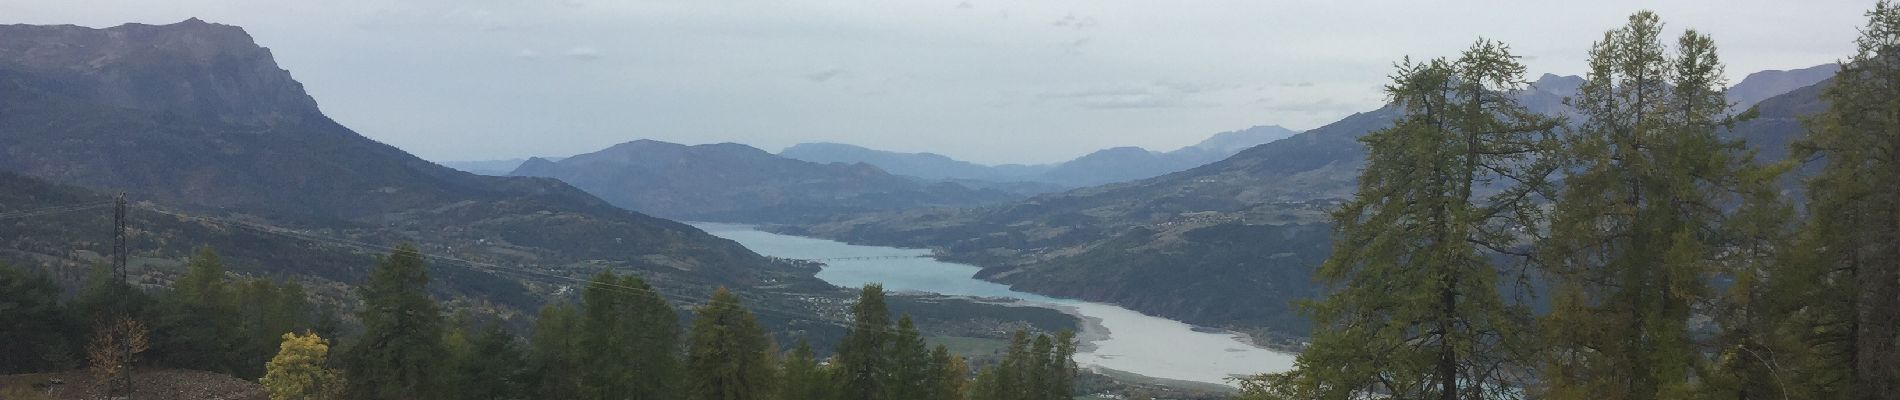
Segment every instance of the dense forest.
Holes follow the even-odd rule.
[[[1731,114],[1718,50],[1711,36],[1691,29],[1670,41],[1657,14],[1641,11],[1593,45],[1581,95],[1568,100],[1577,120],[1552,119],[1529,111],[1505,94],[1525,84],[1524,68],[1506,45],[1482,39],[1458,57],[1401,62],[1386,93],[1405,113],[1394,125],[1361,138],[1370,155],[1354,198],[1334,212],[1335,248],[1318,273],[1329,295],[1304,306],[1316,318],[1315,332],[1293,371],[1247,379],[1245,398],[1570,399],[1887,399],[1900,385],[1900,207],[1900,35],[1900,8],[1884,0],[1869,12],[1856,54],[1845,60],[1822,97],[1828,108],[1805,122],[1810,133],[1793,144],[1791,161],[1767,162],[1717,133],[1755,115],[1754,109]],[[1790,198],[1776,184],[1802,162],[1822,164],[1804,183],[1806,198]]]
[[[851,310],[852,323],[835,356],[821,359],[803,339],[784,353],[737,296],[721,288],[695,310],[684,328],[666,298],[637,277],[603,272],[587,283],[578,304],[554,303],[543,308],[525,340],[497,321],[485,321],[464,311],[449,316],[425,289],[430,280],[423,256],[407,245],[379,259],[366,281],[356,287],[362,309],[347,317],[328,307],[312,309],[298,283],[261,280],[230,281],[216,253],[207,247],[190,260],[188,271],[168,290],[151,295],[115,279],[106,267],[96,268],[86,286],[71,301],[61,301],[61,290],[47,277],[0,265],[0,324],[0,374],[56,370],[82,366],[114,383],[116,393],[136,393],[137,389],[115,380],[131,366],[191,369],[224,373],[261,382],[273,399],[1005,399],[1069,399],[1078,371],[1072,359],[1077,343],[1071,333],[1034,334],[1018,330],[1002,355],[977,371],[942,345],[929,348],[908,314],[893,321],[881,286],[866,285]]]

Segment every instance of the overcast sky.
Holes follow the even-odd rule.
[[[1535,74],[1579,74],[1588,45],[1639,8],[1660,12],[1672,36],[1689,27],[1713,34],[1733,81],[1757,70],[1797,68],[1832,62],[1848,54],[1871,0],[1615,1],[1329,1],[667,0],[163,0],[0,0],[0,23],[70,24],[103,27],[129,22],[170,23],[192,17],[243,27],[310,91],[326,113],[363,134],[435,161],[575,154],[641,138],[687,143],[740,142],[772,151],[800,142],[833,141],[899,151],[930,151],[984,163],[1034,163],[1064,160],[1101,148],[1130,145],[1169,151],[1222,131],[1271,124],[1306,130],[1376,106],[1391,64],[1402,57],[1448,57],[1480,36],[1509,42]]]

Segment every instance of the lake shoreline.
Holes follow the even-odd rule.
[[[853,287],[876,282],[893,292],[917,291],[998,304],[1038,307],[1057,311],[1077,319],[1078,348],[1073,361],[1084,367],[1147,377],[1158,381],[1173,381],[1235,387],[1230,378],[1291,370],[1295,355],[1257,345],[1245,333],[1219,328],[1197,326],[1180,321],[1145,314],[1118,305],[1059,298],[1018,291],[1006,285],[976,278],[979,267],[930,259],[928,250],[859,245],[762,231],[753,226],[733,224],[693,224],[715,235],[735,241],[761,255],[826,262],[817,277],[835,286]]]

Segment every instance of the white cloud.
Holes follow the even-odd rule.
[[[584,61],[593,61],[601,58],[602,54],[597,48],[589,46],[577,46],[566,51],[564,55],[572,59]]]
[[[826,68],[805,75],[805,79],[814,82],[822,82],[831,80],[845,74],[844,68]]]
[[[1081,30],[1096,27],[1099,23],[1092,17],[1079,17],[1071,13],[1051,23],[1053,26]]]

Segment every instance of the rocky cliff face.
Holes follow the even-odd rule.
[[[293,123],[320,116],[316,103],[290,75],[276,64],[269,50],[255,45],[251,37],[240,27],[207,23],[196,18],[169,25],[128,24],[106,29],[94,29],[69,25],[51,26],[15,25],[0,27],[0,62],[14,72],[32,75],[65,95],[112,107],[236,123],[259,124]]]

